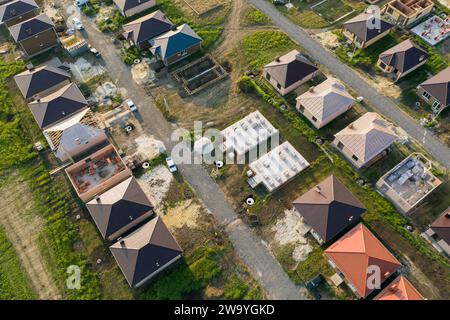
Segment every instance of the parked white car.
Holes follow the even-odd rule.
[[[167,159],[166,157],[166,162],[169,168],[169,171],[173,173],[176,172],[177,172],[177,167],[172,158],[173,157],[168,157]]]
[[[132,112],[136,112],[138,111],[137,107],[131,99],[126,99],[124,102],[127,107],[128,105],[128,107]]]
[[[75,29],[80,31],[85,29],[84,28],[84,27],[82,23],[77,17],[73,17],[72,22],[74,26]]]

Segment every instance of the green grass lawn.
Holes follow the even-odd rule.
[[[338,0],[329,0],[313,8],[313,10],[330,23],[332,23],[336,20],[351,12],[353,9],[349,4],[344,1]]]
[[[266,25],[270,23],[271,19],[266,15],[259,10],[255,8],[251,8],[246,12],[244,21],[244,25],[249,26],[255,26]]]
[[[22,267],[19,259],[17,256],[16,252],[7,238],[3,230],[0,227],[0,300],[25,300],[36,299],[36,295],[30,284],[26,274]]]
[[[260,31],[253,33],[244,39],[242,43],[243,51],[243,56],[247,63],[249,69],[255,72],[259,71],[261,67],[270,62],[277,56],[288,52],[296,47],[295,43],[284,33],[280,31]]]

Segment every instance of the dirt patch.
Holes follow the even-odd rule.
[[[339,46],[339,40],[336,34],[335,34],[331,31],[328,31],[319,33],[313,35],[313,37],[317,40],[325,47],[326,47],[330,49]]]
[[[169,190],[170,186],[173,176],[165,166],[161,165],[156,167],[152,170],[144,174],[137,179],[140,185],[149,198],[152,204],[157,208],[161,205],[164,198]]]
[[[29,199],[33,196],[25,183],[17,182],[20,178],[16,177],[14,181],[5,186],[0,187],[0,192],[3,196],[0,200],[0,223],[4,228],[7,236],[14,247],[31,283],[40,299],[62,299],[54,280],[44,264],[38,245],[38,237],[44,225],[42,219],[34,214],[33,202]]]
[[[183,0],[183,2],[187,4],[197,15],[201,15],[204,14],[221,6],[222,4],[220,0]]]
[[[110,82],[104,82],[97,87],[94,93],[94,96],[98,104],[103,105],[107,105],[109,106],[113,104],[113,100],[112,99],[117,95],[118,91],[118,89],[114,83]]]
[[[105,73],[105,69],[101,66],[93,63],[89,61],[83,57],[80,57],[74,63],[70,63],[70,67],[73,74],[77,81],[86,82],[95,77],[101,75]]]
[[[309,243],[307,238],[305,237],[310,228],[310,227],[303,223],[303,222],[298,214],[295,210],[285,210],[285,216],[277,220],[275,224],[272,228],[272,231],[275,232],[273,241],[274,240],[278,245],[282,246],[292,244],[295,246],[292,257],[296,262],[300,262],[306,260],[308,254],[312,251],[313,247]]]
[[[168,209],[166,213],[162,217],[167,226],[171,229],[178,229],[183,227],[194,228],[198,227],[197,220],[201,214],[202,209],[200,205],[192,200],[187,200],[181,202],[175,207]]]
[[[371,81],[376,88],[385,95],[397,99],[401,98],[402,93],[402,89],[398,86],[388,79],[382,76],[376,75],[372,81]]]

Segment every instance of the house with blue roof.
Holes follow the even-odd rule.
[[[162,61],[167,66],[176,63],[200,50],[203,39],[194,32],[186,23],[178,27],[175,27],[171,30],[154,39],[150,40],[151,47],[150,50],[158,60]]]

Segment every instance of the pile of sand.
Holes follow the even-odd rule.
[[[144,59],[142,62],[135,64],[131,67],[131,71],[133,79],[137,84],[142,85],[147,85],[153,83],[156,78],[155,79],[155,74],[151,69],[148,63],[148,59]]]

